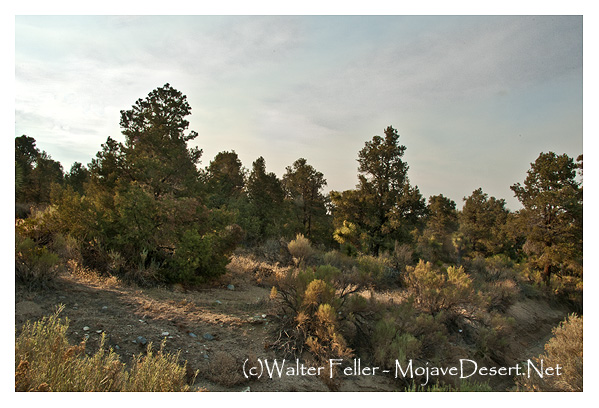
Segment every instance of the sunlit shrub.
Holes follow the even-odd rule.
[[[553,329],[553,336],[545,345],[545,352],[535,359],[537,364],[542,360],[545,367],[556,367],[558,363],[561,368],[561,375],[547,376],[541,378],[535,375],[529,378],[526,376],[520,376],[516,380],[519,386],[525,390],[532,391],[583,391],[583,317],[573,314]]]
[[[72,347],[67,340],[68,321],[63,322],[59,319],[60,307],[57,312],[37,322],[25,324],[15,343],[15,391],[56,391],[60,392],[77,391],[188,391],[185,366],[178,365],[178,355],[167,354],[162,347],[155,354],[150,343],[146,355],[136,357],[129,372],[112,350],[105,350],[104,335],[98,350],[89,356],[85,352],[85,342]]]

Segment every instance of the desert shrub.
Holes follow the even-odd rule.
[[[303,266],[310,256],[314,255],[315,251],[311,244],[309,240],[301,234],[297,234],[296,239],[290,241],[288,245],[288,249],[293,258],[296,265]]]
[[[323,256],[323,263],[336,267],[342,271],[350,271],[358,265],[355,258],[347,255],[345,253],[335,250],[326,252]]]
[[[390,258],[394,268],[400,273],[404,272],[408,265],[413,265],[414,252],[411,246],[407,244],[400,244],[399,242],[395,242],[394,250],[391,252]]]
[[[491,361],[503,364],[507,362],[505,356],[506,351],[508,344],[508,337],[511,333],[515,322],[513,318],[507,318],[497,313],[489,313],[482,316],[474,335],[477,356]]]
[[[165,344],[163,341],[159,350],[155,353],[152,349],[152,343],[148,344],[145,356],[138,355],[133,362],[130,370],[124,372],[124,383],[121,391],[134,392],[178,392],[191,390],[188,384],[186,364],[179,364],[180,355],[180,351],[174,354],[168,353],[164,350]],[[191,379],[192,384],[195,379],[195,375]]]
[[[56,391],[60,392],[75,391],[185,391],[190,389],[186,382],[186,368],[177,364],[178,356],[165,353],[162,346],[158,353],[154,354],[149,344],[147,355],[137,357],[130,371],[126,370],[124,365],[112,350],[105,351],[103,335],[99,350],[90,356],[85,353],[85,342],[75,346],[70,345],[66,336],[68,321],[61,321],[59,315],[61,307],[57,312],[34,323],[27,322],[15,342],[15,391]]]
[[[280,308],[279,316],[283,316],[280,322],[280,336],[273,347],[300,358],[304,351],[308,351],[318,362],[325,362],[332,358],[342,358],[351,356],[353,352],[346,339],[366,320],[365,316],[367,305],[353,298],[360,297],[355,293],[360,289],[359,285],[347,282],[343,273],[336,267],[327,264],[305,270],[294,270],[276,281],[276,298]]]
[[[30,288],[34,288],[45,287],[53,281],[60,271],[60,262],[59,257],[44,246],[38,246],[32,239],[22,237],[18,232],[15,236],[15,275],[16,281]]]
[[[202,376],[215,383],[228,387],[234,386],[248,382],[248,379],[244,377],[242,370],[243,363],[230,354],[222,351],[214,352],[214,355],[208,364],[206,369],[202,372]]]
[[[493,392],[493,390],[488,383],[482,383],[466,380],[460,382],[457,386],[458,387],[447,384],[442,384],[436,383],[429,386],[420,386],[414,381],[410,386],[405,388],[405,392]]]
[[[384,256],[361,255],[357,257],[358,268],[361,276],[369,281],[374,285],[378,287],[388,286],[390,284],[397,282],[399,275],[398,271],[392,265],[390,259]]]
[[[444,311],[447,318],[451,319],[460,314],[463,307],[477,302],[472,286],[472,280],[465,272],[463,267],[457,267],[451,266],[445,271],[435,269],[429,262],[420,261],[415,267],[407,267],[405,282],[408,288],[409,292],[413,295],[416,305],[424,311],[435,315]]]
[[[374,363],[389,367],[397,360],[403,365],[410,359],[417,359],[438,360],[445,355],[448,342],[445,327],[439,319],[425,313],[419,313],[414,307],[410,300],[388,308],[374,324],[371,338],[371,346]]]
[[[572,391],[583,392],[583,317],[571,314],[553,330],[553,336],[545,345],[545,352],[535,359],[538,367],[542,359],[545,367],[555,367],[558,363],[561,367],[561,375],[547,376],[541,378],[536,375],[518,377],[516,381],[519,387],[525,390],[532,391]]]

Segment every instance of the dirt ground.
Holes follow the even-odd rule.
[[[121,284],[117,281],[63,274],[56,282],[53,288],[32,292],[17,288],[15,295],[15,325],[17,336],[21,326],[28,320],[36,320],[55,311],[59,304],[65,306],[60,316],[68,318],[69,324],[68,336],[71,343],[76,344],[87,336],[87,349],[91,354],[98,348],[102,334],[106,335],[106,345],[112,347],[124,363],[130,362],[133,356],[145,352],[144,340],[158,347],[164,339],[167,352],[180,352],[180,359],[187,362],[189,376],[198,371],[194,386],[210,391],[249,391],[254,392],[277,391],[329,391],[320,377],[308,375],[284,376],[275,379],[265,378],[248,380],[241,374],[244,360],[257,358],[282,361],[282,356],[276,355],[269,345],[276,339],[275,316],[269,299],[270,289],[258,286],[248,277],[232,274],[213,287],[186,292],[182,287],[162,288],[139,288]],[[508,361],[516,363],[538,355],[551,335],[551,329],[567,315],[565,310],[553,307],[544,302],[527,299],[512,306],[506,313],[516,320],[516,328],[510,346]],[[345,377],[340,382],[339,391],[396,391],[398,386],[394,379],[384,375],[358,375]],[[494,389],[507,390],[513,386],[513,381],[504,379],[493,382]]]

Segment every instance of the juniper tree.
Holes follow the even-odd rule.
[[[582,168],[582,163],[578,164],[565,154],[560,155],[550,152],[540,154],[528,171],[523,185],[517,183],[510,187],[524,207],[520,212],[520,216],[527,241],[525,246],[535,265],[542,270],[544,281],[549,284],[553,273],[562,273],[582,265],[582,232],[583,208],[582,185],[576,178],[576,170]]]

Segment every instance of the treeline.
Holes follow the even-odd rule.
[[[300,234],[324,249],[336,249],[350,256],[364,255],[392,257],[400,269],[422,260],[440,265],[461,264],[464,260],[500,256],[525,265],[530,279],[548,285],[567,281],[580,283],[582,278],[582,170],[582,154],[575,160],[564,154],[541,153],[525,176],[524,182],[510,187],[524,208],[514,213],[505,208],[505,200],[489,196],[480,188],[464,199],[463,209],[459,210],[455,202],[441,194],[425,199],[408,178],[408,166],[403,157],[406,147],[400,144],[398,132],[392,127],[385,128],[384,136],[373,136],[358,153],[358,184],[353,190],[324,192],[327,183],[324,175],[302,158],[289,165],[281,179],[267,169],[265,159],[259,156],[247,170],[233,151],[219,153],[205,168],[198,167],[203,150],[187,147],[199,134],[188,130],[191,109],[184,94],[166,84],[121,113],[120,125],[125,139],[123,144],[109,137],[88,166],[76,162],[66,174],[61,165],[36,147],[34,138],[23,136],[15,138],[17,246],[21,245],[20,256],[26,258],[23,248],[53,251],[75,246],[81,255],[81,262],[91,268],[145,283],[166,282],[198,283],[223,273],[233,250],[240,245],[251,248],[290,241]]]

